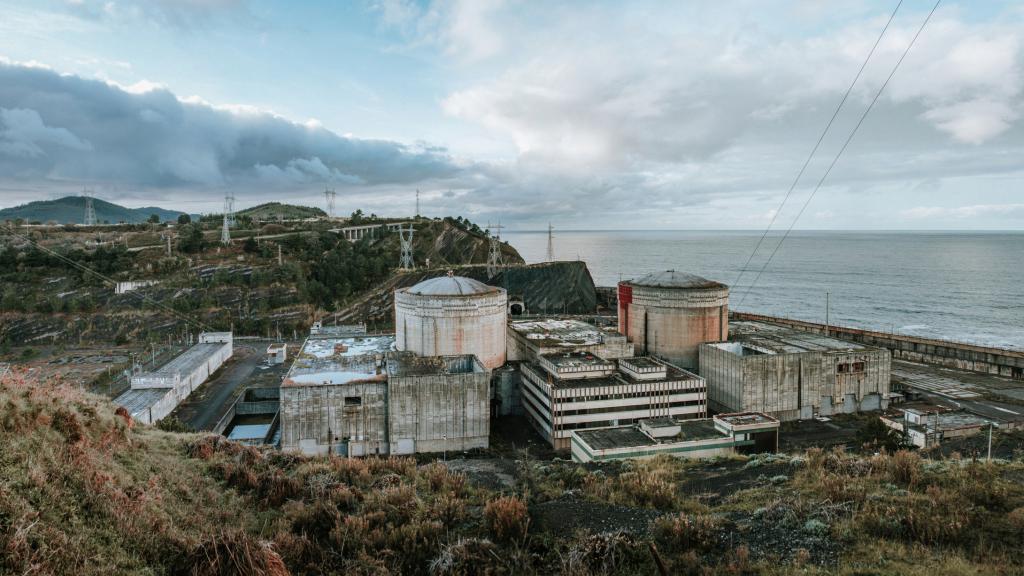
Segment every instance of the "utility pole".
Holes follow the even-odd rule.
[[[168,256],[171,256],[172,252],[171,241],[171,235],[169,232],[166,236],[166,251]]]
[[[992,440],[993,424],[990,420],[989,424],[987,454],[987,459],[990,463],[992,459]]]
[[[415,214],[415,218],[418,219],[420,218],[420,192],[417,188],[416,193],[416,201]]]
[[[334,218],[335,202],[336,197],[336,193],[334,189],[325,189],[324,193],[326,201],[328,214],[330,218]]]
[[[547,262],[554,262],[553,235],[553,225],[549,222],[548,230],[547,247]]]
[[[83,190],[83,195],[85,199],[85,203],[84,226],[94,226],[97,224],[92,195],[94,193],[89,189]]]
[[[225,196],[223,221],[222,228],[221,243],[226,246],[231,244],[230,226],[231,228],[234,224],[234,200],[235,200],[233,192],[228,191]]]
[[[277,247],[278,249],[278,253],[277,258],[279,267],[283,265],[282,254],[282,249],[280,244],[279,243]]]
[[[830,330],[830,294],[827,290],[826,295],[825,334],[826,338],[829,334]]]
[[[400,237],[401,249],[400,268],[404,270],[415,270],[413,255],[413,242],[414,228],[411,222],[407,231],[401,224],[398,230]]]
[[[489,233],[492,229],[495,231],[490,237],[490,243],[487,267],[488,277],[491,278],[495,277],[502,265],[500,238],[500,231],[503,227],[500,222],[496,225],[488,224],[487,228]]]

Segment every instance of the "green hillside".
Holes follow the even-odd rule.
[[[243,216],[258,220],[285,220],[326,217],[327,215],[323,210],[313,207],[284,204],[276,202],[271,202],[262,204],[241,210],[236,213],[237,216]]]
[[[54,200],[35,201],[22,205],[0,210],[0,221],[21,219],[27,222],[56,222],[64,224],[83,222],[85,210],[85,196],[69,196]],[[93,205],[98,223],[143,223],[153,214],[157,214],[162,221],[175,220],[184,212],[156,207],[128,208],[94,197]]]

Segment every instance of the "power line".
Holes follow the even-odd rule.
[[[28,243],[38,249],[64,262],[113,286],[117,286],[117,281],[96,271],[81,263],[73,260],[42,245],[27,236],[17,233],[10,224],[1,224],[7,234]],[[176,318],[199,328],[204,331],[214,331],[214,329],[200,321],[188,317],[176,310],[137,291],[132,291],[131,294],[161,309]]]
[[[842,155],[890,81],[915,43],[941,2],[941,0],[937,0],[935,4],[924,20],[887,77],[878,90],[826,170],[817,183],[788,228],[758,273],[754,280],[747,288],[739,303],[741,306],[785,240],[793,229],[795,225]]]
[[[741,269],[733,285],[738,287],[741,279],[781,212],[823,141],[845,103],[892,22],[902,4],[903,0],[899,1],[863,62],[814,146],[772,217],[768,225]]]

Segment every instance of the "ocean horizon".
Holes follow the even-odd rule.
[[[731,286],[730,309],[819,322],[825,321],[827,292],[831,324],[1024,350],[1024,231],[826,230],[793,230],[758,279],[758,274],[784,232],[770,232],[748,265],[744,268],[764,230],[554,230],[554,259],[586,261],[597,286],[608,286],[655,271],[670,269],[694,273]],[[519,230],[502,234],[529,264],[547,260],[547,230]]]

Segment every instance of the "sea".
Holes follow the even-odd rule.
[[[824,323],[827,304],[831,324],[1024,350],[1024,232],[904,232],[794,231],[779,245],[782,234],[769,234],[755,254],[754,250],[764,231],[555,231],[552,244],[555,260],[585,260],[597,286],[614,286],[619,281],[666,269],[692,273],[730,285],[730,309]],[[502,235],[530,264],[547,260],[548,231],[508,231]]]

